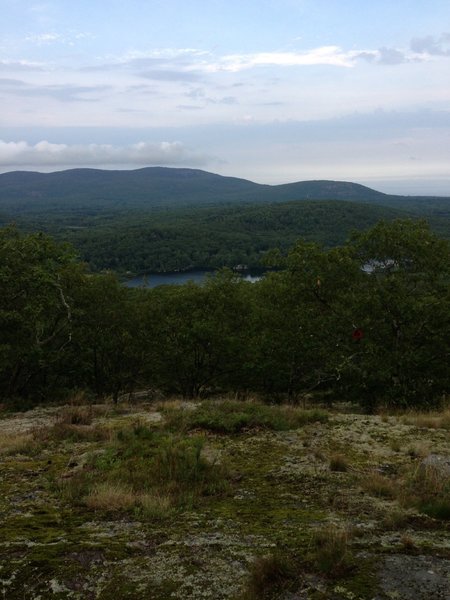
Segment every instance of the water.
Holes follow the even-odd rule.
[[[188,272],[175,273],[148,274],[135,277],[124,282],[124,285],[128,287],[142,287],[153,288],[162,285],[181,285],[191,281],[196,284],[200,284],[205,280],[207,276],[212,274],[214,272],[203,270],[197,270]],[[259,280],[261,276],[252,275],[247,273],[242,274],[243,279],[250,282],[254,282]]]

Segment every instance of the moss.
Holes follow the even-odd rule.
[[[296,430],[277,432],[258,429],[231,435],[203,432],[201,456],[204,460],[228,472],[229,487],[219,494],[201,495],[194,504],[186,503],[162,522],[146,520],[138,511],[119,514],[88,510],[75,498],[60,496],[59,481],[72,481],[77,488],[77,473],[101,473],[96,461],[107,463],[109,454],[103,451],[113,438],[77,441],[53,439],[34,456],[1,456],[0,503],[1,522],[0,544],[0,592],[9,599],[48,597],[51,581],[55,587],[51,598],[148,598],[156,600],[207,598],[222,600],[233,598],[243,586],[255,556],[270,555],[280,547],[297,566],[312,600],[325,600],[329,598],[370,598],[377,595],[377,565],[381,555],[399,552],[401,535],[409,535],[411,529],[418,550],[430,557],[449,557],[448,521],[438,521],[412,511],[408,518],[400,518],[396,503],[362,492],[359,482],[375,470],[396,479],[412,465],[406,449],[413,444],[426,444],[443,454],[450,452],[448,440],[439,430],[415,428],[395,421],[383,422],[377,417],[335,413],[326,423],[309,423]],[[356,558],[352,568],[335,579],[318,575],[307,558],[315,531],[328,523],[349,527],[358,533],[350,542],[350,548]],[[168,435],[163,423],[153,428],[140,420],[140,444],[145,447],[155,437]],[[328,460],[334,453],[343,454],[349,465],[348,472],[331,472]],[[401,439],[401,451],[392,451],[391,439]],[[133,428],[129,415],[118,428]],[[128,437],[121,442],[124,447],[131,445]],[[99,451],[90,461],[87,453]]]

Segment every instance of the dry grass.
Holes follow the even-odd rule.
[[[348,459],[343,455],[338,453],[334,453],[330,458],[329,467],[331,471],[340,472],[347,472],[349,468]]]
[[[73,442],[82,441],[108,441],[112,439],[114,435],[113,429],[107,427],[87,425],[78,425],[70,424],[59,420],[50,426],[36,428],[33,432],[33,437],[36,442],[42,442],[47,443],[64,441],[65,440]]]
[[[80,405],[65,406],[60,412],[58,416],[58,422],[69,425],[90,425],[92,422],[94,416],[94,412],[92,406]]]
[[[392,451],[397,453],[401,451],[402,447],[400,440],[397,438],[393,438],[389,440],[389,446]]]
[[[440,468],[430,465],[425,465],[421,464],[412,471],[402,487],[399,497],[400,502],[406,506],[412,506],[427,515],[437,519],[446,520],[450,520],[450,474],[445,472]]]
[[[450,430],[450,408],[440,412],[420,413],[413,413],[403,416],[402,421],[406,424],[420,428],[435,429],[443,429]]]
[[[386,513],[381,522],[381,526],[382,526],[384,530],[398,530],[404,528],[408,524],[410,516],[405,510],[398,507],[396,507]]]
[[[342,575],[349,571],[354,565],[353,556],[349,546],[351,538],[350,532],[346,529],[332,525],[326,527],[318,530],[314,534],[311,541],[311,547],[312,553],[310,558],[316,570],[329,576],[335,576]]]
[[[384,476],[377,472],[369,472],[362,481],[362,486],[364,490],[374,496],[387,499],[392,499],[396,498],[398,491],[398,485],[395,481]]]
[[[105,482],[94,487],[83,499],[83,503],[90,509],[110,512],[125,511],[133,508],[137,510],[142,516],[153,519],[162,519],[168,516],[172,511],[173,502],[170,496],[157,493],[137,493],[132,488],[121,483],[117,483]]]
[[[142,516],[152,519],[162,519],[171,514],[173,507],[173,501],[170,495],[166,495],[158,493],[152,494],[146,493],[139,496],[138,500],[138,504],[141,510]]]
[[[89,398],[88,393],[84,390],[77,390],[72,394],[68,400],[68,403],[72,406],[84,406],[89,405]]]
[[[424,442],[417,442],[409,447],[407,451],[410,457],[415,459],[419,458],[422,459],[430,454],[430,447],[428,443]]]
[[[26,453],[30,451],[34,445],[34,440],[33,435],[25,433],[12,433],[8,434],[5,434],[0,437],[0,455],[9,455],[13,454]]]
[[[138,500],[137,496],[133,492],[131,488],[117,483],[103,483],[96,486],[84,499],[84,503],[90,508],[95,510],[114,511],[126,510],[136,505]]]
[[[282,597],[283,591],[287,591],[298,578],[298,572],[290,558],[277,552],[277,553],[267,556],[258,557],[251,566],[249,577],[245,588],[239,597],[239,600],[261,600]]]

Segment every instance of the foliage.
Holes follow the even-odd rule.
[[[67,246],[58,245],[50,238],[41,234],[23,236],[15,228],[7,228],[0,231],[0,388],[6,397],[44,396],[53,381],[48,380],[50,373],[54,374],[72,338],[73,322],[71,294],[74,286],[80,281],[82,268],[74,262],[73,253]]]
[[[315,422],[325,422],[328,417],[324,411],[318,410],[302,410],[297,408],[282,406],[272,406],[256,402],[223,401],[219,402],[205,402],[195,410],[187,410],[183,412],[178,410],[166,410],[167,427],[177,430],[185,430],[202,429],[218,433],[238,433],[246,430],[261,429],[280,431],[298,428],[308,423]]]
[[[23,235],[11,227],[0,231],[0,391],[5,399],[23,404],[53,397],[65,398],[77,391],[118,402],[121,396],[142,388],[193,397],[229,392],[245,396],[253,392],[272,402],[287,398],[294,404],[315,393],[327,398],[347,398],[372,411],[378,403],[427,409],[442,402],[450,385],[450,244],[434,235],[424,222],[399,220],[392,223],[381,222],[366,233],[355,234],[346,245],[325,250],[315,243],[299,240],[287,254],[272,254],[272,262],[278,269],[252,285],[225,269],[202,285],[164,286],[150,290],[125,288],[112,274],[92,275],[73,256],[73,251],[42,234]],[[228,429],[266,425],[261,409],[248,405],[244,416],[237,416],[230,408],[228,424],[215,424],[211,412],[205,415],[206,426]]]

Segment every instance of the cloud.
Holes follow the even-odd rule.
[[[428,54],[432,56],[450,56],[450,33],[443,33],[440,37],[436,38],[431,35],[419,38],[413,38],[410,46],[413,51],[419,54]]]
[[[83,39],[90,38],[93,36],[89,33],[85,32],[76,32],[58,33],[53,31],[28,35],[25,39],[25,41],[38,45],[61,44],[72,46],[77,42]]]
[[[175,70],[150,70],[152,71],[143,72],[139,73],[140,76],[149,79],[159,81],[174,82],[178,81],[185,82],[194,82],[199,80],[200,78],[198,74],[189,71]]]
[[[43,85],[39,86],[27,83],[18,79],[6,78],[0,78],[0,90],[7,93],[17,96],[28,97],[51,97],[62,102],[91,102],[97,99],[91,94],[100,94],[111,89],[108,85],[85,86],[73,85]]]
[[[348,52],[343,51],[339,46],[322,46],[306,52],[264,52],[249,54],[239,54],[227,55],[223,57],[218,61],[212,63],[204,62],[198,66],[208,72],[223,71],[237,72],[257,67],[271,66],[286,67],[301,66],[324,65],[328,65],[340,67],[349,67],[353,66],[356,53],[352,51]]]
[[[107,144],[77,144],[73,145],[52,143],[44,140],[32,145],[25,141],[15,142],[8,142],[0,140],[0,168],[41,167],[107,166],[131,166],[154,165],[183,166],[201,166],[210,161],[212,158],[191,150],[178,141],[157,143],[141,142],[126,146],[118,146]]]
[[[395,48],[383,47],[374,51],[365,51],[359,52],[355,55],[355,59],[361,59],[371,63],[383,65],[397,65],[419,60],[417,57],[414,58],[403,51]]]
[[[409,61],[408,57],[401,51],[394,48],[381,47],[378,52],[378,58],[377,62],[381,64],[388,65],[396,65],[404,63]]]
[[[346,51],[338,46],[323,46],[302,52],[284,51],[276,51],[223,55],[216,55],[210,52],[197,49],[159,49],[147,54],[139,53],[130,53],[112,62],[97,66],[85,67],[84,70],[109,70],[117,68],[137,71],[141,77],[170,81],[175,80],[195,81],[200,73],[207,74],[222,72],[236,73],[260,67],[289,67],[323,65],[348,68],[353,66],[364,51]],[[372,55],[376,55],[378,51],[368,51]]]
[[[15,60],[17,61],[9,60],[0,60],[0,71],[43,71],[43,65],[40,63],[24,60]]]
[[[59,42],[63,41],[63,36],[54,32],[48,32],[50,33],[45,33],[33,35],[26,36],[26,41],[35,43],[40,44]]]

